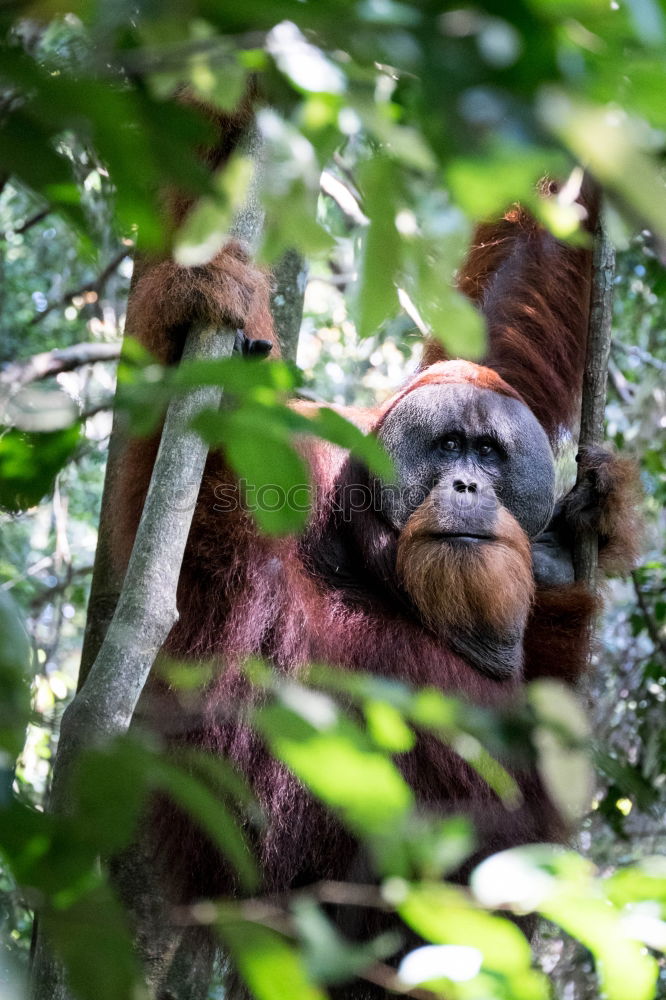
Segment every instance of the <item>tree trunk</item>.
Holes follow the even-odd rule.
[[[271,301],[271,305],[276,331],[284,358],[295,363],[297,357],[298,341],[303,310],[303,306],[308,270],[307,265],[299,252],[293,249],[288,249],[273,269],[275,286]]]
[[[109,519],[108,492],[101,532],[103,549],[98,562],[96,617],[90,624],[86,656],[88,663],[96,653],[84,683],[63,716],[49,805],[50,811],[65,813],[71,809],[70,775],[80,752],[100,741],[128,730],[138,700],[156,656],[178,616],[175,594],[194,509],[182,510],[177,498],[201,480],[209,447],[189,428],[193,419],[201,410],[219,407],[223,393],[217,386],[200,386],[170,402],[148,492],[125,579],[109,627],[97,650],[118,581],[114,577],[107,544]],[[119,893],[132,903],[137,939],[150,966],[153,953],[170,956],[182,971],[177,1000],[200,1000],[210,978],[211,962],[197,962],[198,950],[189,942],[191,962],[182,953],[190,936],[169,928],[158,886],[152,901],[146,886],[156,885],[139,846],[129,885],[118,885]],[[35,1000],[72,1000],[64,969],[38,925],[32,969],[32,994]],[[257,133],[250,134],[247,151],[255,163],[255,175],[243,210],[239,213],[230,234],[254,250],[263,221],[258,189],[262,153]],[[190,330],[182,358],[212,360],[231,355],[236,331],[198,327]],[[117,433],[107,483],[111,482],[120,444]]]
[[[599,444],[603,441],[608,365],[610,353],[611,340],[615,251],[603,225],[603,214],[600,209],[594,236],[591,294],[586,357],[582,391],[579,447]],[[575,579],[586,583],[591,590],[596,587],[598,555],[598,535],[593,531],[581,533],[576,540],[573,556]]]

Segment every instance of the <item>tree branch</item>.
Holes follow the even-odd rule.
[[[112,275],[130,252],[128,247],[123,247],[111,260],[95,279],[75,289],[71,289],[63,294],[60,299],[50,304],[41,312],[34,316],[29,325],[35,325],[39,323],[54,310],[61,308],[76,298],[90,292],[95,292],[99,295]]]
[[[594,236],[590,307],[585,367],[583,377],[579,447],[599,444],[603,439],[608,363],[610,355],[615,254],[614,247],[604,228],[602,212],[600,210]],[[596,586],[598,559],[598,538],[595,531],[580,532],[576,540],[573,556],[575,579],[584,582],[592,589]]]
[[[646,602],[645,595],[636,570],[632,570],[631,575],[632,581],[637,602],[646,624],[646,629],[655,649],[666,655],[666,641],[660,635],[658,626]]]
[[[91,342],[83,342],[72,346],[39,353],[26,359],[13,362],[5,366],[0,373],[0,388],[7,387],[13,392],[32,382],[75,369],[84,365],[103,361],[118,360],[121,352],[121,343]]]
[[[26,219],[23,223],[15,227],[11,227],[14,234],[23,234],[36,225],[50,214],[52,210],[51,206],[47,206]]]

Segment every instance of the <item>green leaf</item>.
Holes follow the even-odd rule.
[[[580,703],[573,693],[563,685],[550,680],[541,680],[529,685],[528,698],[536,714],[538,724],[533,733],[533,740],[538,752],[539,773],[550,796],[562,814],[572,822],[580,818],[589,807],[594,789],[595,775],[586,749],[590,736],[589,724]]]
[[[508,850],[486,860],[473,872],[472,883],[476,895],[487,905],[513,905],[517,911],[535,910],[558,925],[592,952],[604,995],[611,1000],[653,1000],[658,968],[641,943],[631,938],[623,921],[623,915],[603,892],[603,882],[595,877],[592,863],[573,852],[546,845],[535,845]]]
[[[394,472],[392,462],[384,449],[375,436],[363,433],[357,426],[330,407],[320,407],[312,417],[308,418],[309,427],[303,423],[303,430],[313,433],[343,448],[350,450],[353,455],[362,460],[373,473],[383,478],[390,478]]]
[[[629,938],[621,924],[618,912],[604,899],[596,898],[592,892],[586,897],[580,893],[569,893],[562,890],[555,893],[552,899],[540,905],[539,910],[546,918],[557,924],[587,947],[593,954],[603,994],[609,1000],[652,1000],[655,994],[658,972],[657,963],[646,951],[641,943]]]
[[[140,745],[129,739],[120,739],[109,745],[99,749],[87,748],[78,763],[75,787],[77,806],[82,821],[83,831],[102,854],[107,854],[118,850],[127,845],[135,832],[146,793],[146,773],[152,762],[152,757]]]
[[[656,856],[643,859],[636,864],[617,870],[604,881],[603,887],[608,898],[618,907],[630,906],[642,902],[658,902],[662,908],[666,906],[666,859]]]
[[[258,400],[274,400],[277,394],[285,394],[291,392],[302,383],[302,375],[295,366],[283,361],[260,362],[235,356],[214,361],[184,361],[171,374],[170,386],[177,391],[183,391],[202,385],[220,385],[228,392],[241,400],[250,395]]]
[[[324,994],[311,982],[298,951],[283,937],[269,928],[248,922],[235,921],[223,918],[218,921],[217,929],[232,958],[234,965],[257,1000],[324,1000]]]
[[[40,911],[40,925],[50,940],[57,954],[65,964],[69,981],[78,1000],[147,1000],[147,992],[143,985],[138,961],[135,955],[132,940],[122,909],[108,888],[100,885],[65,909],[55,910],[44,909]]]
[[[474,907],[460,890],[447,885],[422,883],[408,888],[405,900],[397,902],[397,910],[404,921],[420,936],[433,943],[461,945],[477,949],[481,955],[483,969],[505,979],[508,989],[504,995],[512,1000],[546,1000],[550,995],[546,978],[535,972],[531,967],[532,958],[529,943],[515,924]]]
[[[434,337],[442,343],[448,356],[455,358],[460,357],[478,361],[484,354],[487,341],[485,320],[479,311],[463,296],[444,282],[440,276],[437,297],[427,295],[427,289],[421,288],[418,300],[419,310],[431,329]]]
[[[301,942],[304,962],[311,978],[317,982],[327,984],[344,983],[376,962],[386,958],[395,952],[400,945],[400,936],[394,933],[387,933],[361,945],[346,941],[320,907],[312,900],[305,898],[296,898],[291,908],[295,925]]]
[[[513,145],[504,143],[484,150],[483,156],[473,157],[460,156],[452,160],[446,169],[446,184],[454,199],[470,217],[477,219],[489,219],[499,216],[518,200],[534,209],[537,201],[536,188],[537,182],[545,175],[564,179],[569,171],[569,163],[562,153],[552,148],[542,148],[531,145]]]
[[[187,216],[176,237],[174,248],[174,256],[178,264],[187,267],[201,266],[209,263],[227,241],[234,213],[240,210],[245,200],[252,177],[253,167],[251,158],[237,154],[225,165],[224,170],[217,174],[214,183],[216,190],[216,196],[202,198]]]
[[[419,728],[431,731],[441,740],[453,748],[483,779],[496,793],[508,808],[515,808],[521,802],[521,794],[517,782],[501,764],[493,758],[473,732],[467,731],[471,728],[465,716],[465,706],[435,689],[424,689],[415,693],[412,704],[406,713],[408,718]]]
[[[362,164],[359,173],[364,196],[363,209],[370,221],[364,237],[357,298],[358,330],[360,336],[368,336],[376,331],[384,321],[399,311],[396,281],[401,259],[401,242],[395,222],[399,181],[396,165],[387,157],[377,156]]]
[[[238,383],[245,396],[244,402],[236,409],[201,413],[192,425],[209,443],[223,447],[226,457],[241,482],[245,506],[253,514],[262,530],[272,534],[285,534],[302,529],[309,512],[313,497],[308,466],[294,444],[297,434],[320,436],[350,450],[377,473],[391,473],[392,466],[383,448],[373,436],[364,434],[354,425],[335,412],[326,408],[316,410],[311,418],[274,400],[277,395],[266,386],[250,380]],[[262,366],[243,362],[249,368],[258,368]]]
[[[289,706],[275,704],[256,710],[254,723],[269,744],[271,751],[291,769],[316,796],[338,811],[346,824],[355,832],[367,835],[382,834],[401,823],[411,808],[413,800],[411,790],[388,756],[376,750],[360,728],[339,713],[331,700],[306,690],[290,688]]]
[[[641,220],[662,237],[666,237],[666,192],[662,183],[660,163],[651,151],[638,123],[623,115],[609,116],[607,108],[573,100],[561,90],[551,88],[543,92],[539,108],[544,125],[566,145],[577,159],[586,164],[597,179]]]
[[[370,700],[364,704],[364,711],[369,734],[377,745],[391,752],[406,752],[413,748],[415,741],[414,733],[406,724],[402,715],[395,707],[384,701]]]
[[[232,813],[220,798],[208,786],[192,773],[187,773],[176,765],[162,759],[154,761],[151,771],[151,780],[154,786],[167,793],[179,807],[188,813],[235,868],[244,887],[249,890],[256,889],[259,879],[257,868],[243,833]]]
[[[300,530],[305,523],[312,499],[307,465],[291,444],[288,430],[277,420],[271,420],[272,415],[278,416],[278,408],[246,406],[224,415],[224,449],[226,457],[242,483],[245,504],[263,530],[270,534],[285,534]]]
[[[30,680],[31,650],[30,641],[14,604],[9,595],[0,591],[0,763],[5,750],[13,759],[22,749],[30,713]],[[0,805],[5,791],[10,794],[8,788],[0,790]],[[12,778],[11,773],[7,778],[10,786]]]
[[[14,512],[34,506],[52,489],[56,475],[72,456],[81,438],[81,427],[78,423],[62,430],[47,432],[24,432],[17,430],[8,430],[0,435],[0,506]]]

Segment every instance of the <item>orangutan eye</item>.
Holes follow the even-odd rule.
[[[439,443],[439,448],[444,451],[453,452],[460,450],[460,444],[458,439],[453,436],[447,436],[440,439]]]
[[[477,447],[477,452],[480,457],[490,457],[494,458],[499,457],[503,457],[504,453],[500,445],[495,441],[488,438],[484,438],[479,441]]]

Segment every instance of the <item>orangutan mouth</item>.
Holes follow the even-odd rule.
[[[431,537],[436,540],[443,541],[456,541],[476,543],[479,542],[489,542],[496,541],[496,537],[492,534],[467,532],[435,532]]]

